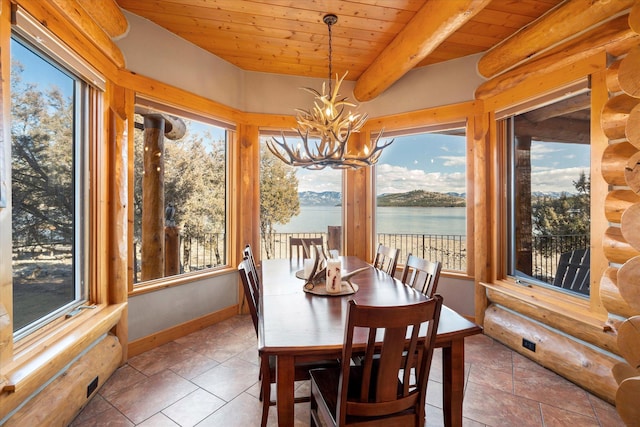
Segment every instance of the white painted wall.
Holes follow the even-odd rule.
[[[125,11],[130,27],[128,34],[116,41],[125,58],[127,68],[132,71],[184,89],[245,112],[281,114],[294,114],[295,108],[303,108],[312,104],[313,96],[299,88],[312,87],[319,91],[325,79],[303,77],[244,71],[173,34],[145,19]],[[360,109],[373,117],[394,114],[473,100],[475,88],[484,81],[476,71],[479,54],[412,70],[375,99],[361,104]],[[353,93],[354,81],[345,81],[342,86],[342,94],[354,101]]]
[[[153,292],[146,293],[129,298],[128,312],[129,330],[129,340],[132,341],[198,318],[236,304],[238,300],[238,274],[235,270],[227,274],[204,280],[197,281],[182,285],[166,288]]]
[[[312,96],[299,88],[310,87],[320,90],[324,79],[310,78],[244,71],[163,29],[148,20],[124,11],[130,26],[129,32],[116,42],[124,55],[127,69],[213,100],[245,112],[280,114],[294,114],[294,108],[304,108],[312,104]],[[135,296],[129,298],[129,340],[135,340],[202,316],[237,303],[237,273]],[[360,110],[374,117],[400,113],[473,100],[475,88],[483,81],[476,71],[477,55],[417,69],[411,71],[375,99],[360,105]],[[447,305],[464,315],[474,316],[473,281],[442,277],[438,288]],[[353,100],[354,81],[344,81],[341,93]]]

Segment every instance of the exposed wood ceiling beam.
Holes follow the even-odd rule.
[[[78,0],[78,2],[94,20],[110,37],[115,38],[119,37],[126,33],[128,29],[128,22],[115,0]]]
[[[358,101],[367,101],[376,97],[413,68],[453,33],[491,2],[488,0],[461,0],[457,1],[443,0],[428,0],[407,25],[380,54],[363,73],[355,84],[354,95]]]
[[[569,0],[546,14],[528,26],[524,27],[506,40],[487,51],[478,63],[478,71],[485,77],[490,78],[511,68],[521,62],[539,54],[543,51],[559,43],[567,40],[620,12],[631,7],[635,0]]]

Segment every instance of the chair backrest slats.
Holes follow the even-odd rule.
[[[239,263],[238,270],[241,280],[246,298],[248,302],[249,309],[256,333],[258,333],[258,312],[260,304],[260,289],[253,272],[248,258],[244,257],[243,261]]]
[[[299,259],[301,255],[304,258],[311,258],[311,248],[315,245],[320,253],[324,253],[324,245],[322,237],[295,237],[289,236],[289,250],[290,260],[295,259],[293,258]],[[294,249],[295,251],[295,257],[294,254]]]
[[[426,301],[404,306],[382,307],[360,306],[353,300],[349,301],[342,360],[350,360],[354,342],[365,342],[365,355],[360,365],[354,366],[348,363],[342,363],[337,405],[337,425],[344,425],[347,416],[382,416],[394,414],[413,407],[417,420],[424,418],[424,412],[426,388],[436,334],[442,303],[442,297],[437,295]],[[358,397],[348,395],[349,381],[360,381]],[[364,337],[362,329],[368,329],[368,333]],[[412,371],[416,377],[412,384]]]
[[[401,280],[404,284],[413,288],[430,298],[434,296],[436,292],[442,265],[439,261],[429,261],[409,254],[405,264]]]
[[[393,248],[380,244],[379,243],[374,260],[373,266],[378,269],[384,271],[390,275],[394,277],[400,253],[400,250],[396,248]]]

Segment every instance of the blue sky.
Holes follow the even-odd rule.
[[[20,63],[24,66],[24,70],[22,74],[23,81],[28,82],[38,83],[41,88],[46,90],[53,86],[57,86],[65,96],[70,96],[73,86],[73,80],[67,75],[35,54],[20,43],[12,39],[11,42],[11,51],[12,59]]]

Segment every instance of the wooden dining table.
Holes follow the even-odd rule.
[[[294,367],[297,362],[341,358],[348,300],[355,299],[359,304],[389,306],[410,304],[425,300],[425,296],[383,272],[372,267],[360,272],[350,279],[357,287],[357,293],[341,296],[323,296],[303,291],[304,281],[296,277],[296,272],[302,269],[302,261],[281,259],[262,261],[262,288],[259,313],[259,353],[276,356],[276,394],[278,426],[294,426]],[[464,385],[464,338],[482,332],[482,328],[444,305],[442,309],[435,346],[442,348],[443,366],[443,404],[445,426],[461,426]],[[365,267],[370,265],[355,256],[341,257],[343,274]]]

